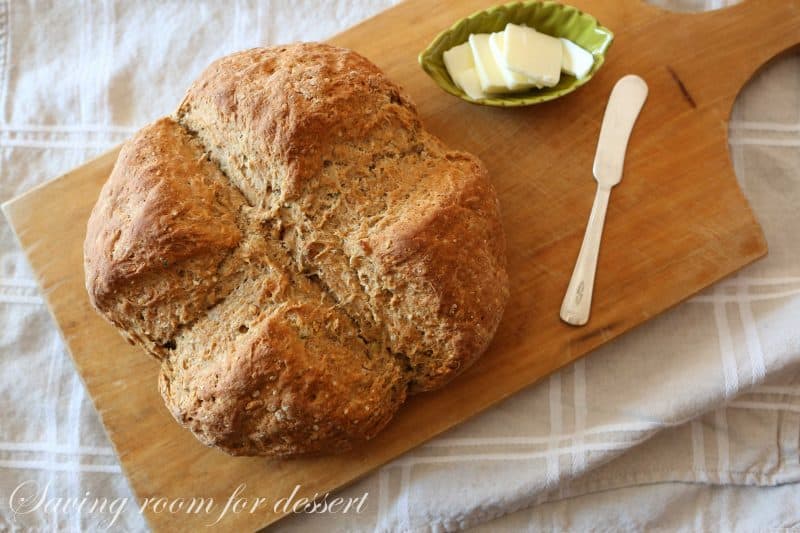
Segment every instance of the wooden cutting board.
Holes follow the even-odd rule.
[[[116,158],[115,150],[3,206],[35,272],[46,299],[138,497],[212,497],[222,504],[237,484],[246,482],[249,494],[277,500],[302,483],[301,496],[336,489],[567,364],[767,253],[764,237],[735,179],[728,152],[727,123],[734,97],[759,66],[800,40],[800,0],[752,0],[722,11],[690,15],[664,12],[636,0],[574,0],[574,4],[593,14],[617,34],[605,66],[588,85],[562,100],[523,109],[494,109],[470,105],[440,91],[416,64],[417,53],[454,20],[492,4],[482,0],[436,1],[410,0],[332,39],[367,56],[408,89],[429,129],[453,147],[477,153],[488,166],[501,200],[508,239],[512,297],[493,345],[477,364],[445,389],[413,398],[384,432],[362,449],[341,456],[280,462],[257,458],[232,458],[203,446],[172,420],[156,391],[157,363],[129,345],[89,307],[83,284],[82,245],[87,217]],[[649,83],[651,93],[632,135],[623,181],[612,194],[599,265],[592,318],[586,327],[576,329],[559,322],[558,311],[579,247],[593,197],[592,162],[604,106],[614,82],[627,73],[637,73]],[[145,514],[154,530],[200,530],[209,519],[202,515],[154,514]],[[224,527],[256,529],[280,518],[268,508],[255,513],[228,514]]]

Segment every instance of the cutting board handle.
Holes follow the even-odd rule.
[[[682,28],[674,30],[692,39],[697,56],[677,63],[676,68],[681,78],[692,84],[687,89],[698,104],[720,105],[727,114],[737,94],[758,69],[780,53],[800,44],[800,0],[745,0],[739,4],[716,11],[679,15],[675,21]]]

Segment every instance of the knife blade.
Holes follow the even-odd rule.
[[[648,94],[648,86],[642,78],[634,75],[629,75],[620,79],[613,89],[603,119],[593,167],[593,174],[598,183],[603,186],[612,187],[621,181],[625,156],[631,132]]]

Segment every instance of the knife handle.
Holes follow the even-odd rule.
[[[597,190],[581,248],[560,311],[560,316],[563,321],[571,325],[578,326],[585,325],[589,319],[595,276],[603,228],[610,195],[611,188],[599,186]]]

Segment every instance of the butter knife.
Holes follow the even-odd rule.
[[[585,325],[589,319],[597,262],[605,217],[612,187],[618,184],[622,178],[624,158],[632,129],[648,94],[648,86],[643,79],[635,75],[627,75],[619,80],[614,87],[608,102],[602,124],[593,169],[593,173],[598,185],[596,194],[579,255],[560,310],[560,317],[566,323],[577,326]]]

